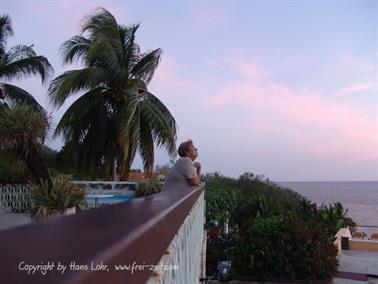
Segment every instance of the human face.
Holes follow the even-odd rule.
[[[189,157],[193,162],[198,156],[198,149],[192,144],[191,146],[190,144],[189,150],[187,152],[187,157]]]

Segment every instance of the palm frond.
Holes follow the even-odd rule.
[[[68,71],[57,77],[51,82],[48,91],[48,95],[52,103],[56,106],[61,106],[69,96],[80,91],[86,91],[91,89],[96,88],[106,81],[109,76],[108,72],[102,68],[98,67],[88,67],[83,69],[78,70],[74,70]]]
[[[13,32],[11,21],[11,19],[9,15],[4,14],[0,16],[0,55],[4,54],[5,53],[5,49],[6,41],[9,36],[13,36],[14,33]]]
[[[36,56],[36,54],[32,47],[34,46],[19,45],[15,45],[7,52],[6,57],[5,64],[11,63],[21,59],[23,59]]]
[[[104,38],[96,40],[92,45],[90,49],[89,49],[87,58],[89,65],[94,66],[99,66],[107,70],[111,74],[118,74],[120,70],[119,59],[116,51],[111,44],[108,39]]]
[[[87,58],[89,50],[91,45],[91,41],[83,36],[84,35],[76,35],[69,40],[63,43],[61,47],[61,51],[62,51],[64,57],[63,59],[64,63],[71,63],[75,60],[83,60],[83,62],[87,62]]]
[[[100,110],[104,107],[103,99],[103,88],[99,87],[86,93],[79,98],[74,102],[71,105],[66,111],[60,120],[55,130],[54,135],[55,137],[62,134],[66,141],[75,140],[77,144],[82,138],[84,133],[88,130],[91,123],[92,117]]]
[[[97,51],[93,53],[101,56],[91,56],[89,63],[91,65],[97,65],[94,63],[98,60],[107,66],[119,69],[120,65],[123,61],[124,55],[124,41],[125,29],[129,29],[124,27],[120,27],[111,13],[104,9],[99,9],[96,14],[88,18],[82,29],[82,33],[88,33],[88,37],[92,43],[92,47]],[[127,31],[126,34],[132,34],[132,32]],[[111,58],[105,58],[111,54]],[[112,62],[112,64],[106,64]],[[103,66],[101,63],[99,66]]]
[[[149,122],[144,119],[146,118],[142,118],[141,120],[140,129],[139,152],[141,156],[144,168],[144,172],[151,173],[153,169],[154,161],[154,142],[152,134],[152,130],[150,127]]]
[[[99,8],[97,13],[91,16],[87,17],[85,22],[82,28],[82,34],[89,33],[89,37],[92,41],[103,37],[111,39],[111,38],[116,39],[119,37],[118,29],[118,25],[115,18],[110,12],[103,8]]]
[[[161,100],[151,93],[147,91],[145,94],[144,99],[149,103],[155,108],[156,108],[158,112],[166,118],[169,123],[169,126],[175,129],[176,129],[177,129],[177,125],[175,120],[173,116],[168,109]],[[176,130],[174,131],[176,134]]]
[[[92,123],[89,127],[84,139],[81,144],[79,154],[80,160],[79,167],[82,171],[90,173],[94,173],[97,167],[99,167],[105,151],[111,137],[109,137],[110,127],[109,119],[107,117],[104,107],[95,114],[94,119],[92,119]]]
[[[150,127],[152,128],[155,141],[158,146],[165,146],[168,151],[171,155],[175,155],[176,149],[175,143],[177,136],[177,126],[174,118],[172,115],[162,102],[156,97],[150,93],[147,93],[144,101],[141,107],[143,114],[150,122]]]
[[[2,89],[5,96],[5,100],[9,102],[10,102],[11,105],[16,104],[26,104],[32,106],[36,111],[40,112],[44,112],[44,110],[42,106],[37,102],[33,96],[26,91],[16,86],[10,84],[2,83],[1,85],[0,83],[0,88]]]
[[[137,117],[133,122],[129,130],[128,140],[123,141],[127,143],[123,143],[121,151],[122,156],[121,157],[121,170],[122,172],[130,170],[132,162],[133,162],[135,157],[139,142],[140,130],[140,123],[139,116],[137,116]]]
[[[142,55],[138,62],[134,65],[131,71],[131,77],[142,79],[147,85],[151,80],[155,71],[158,66],[161,57],[162,51],[161,49],[156,49],[156,50],[148,52]]]
[[[66,142],[73,146],[78,151],[79,161],[79,170],[84,173],[93,174],[101,163],[103,157],[112,140],[110,120],[108,116],[103,94],[104,89],[100,87],[86,93],[73,103],[65,113],[59,122],[54,135],[62,134]]]
[[[139,99],[139,95],[134,86],[129,86],[124,92],[126,99],[126,103],[117,109],[117,113],[114,119],[115,125],[116,130],[122,140],[127,140],[129,137],[129,129],[133,120],[137,112]]]
[[[53,69],[48,60],[43,56],[32,56],[34,57],[29,57],[14,61],[1,67],[0,72],[0,78],[8,79],[9,80],[20,77],[25,76],[29,76],[33,74],[37,74],[41,76],[42,82],[45,82],[53,71]]]
[[[121,157],[122,161],[126,161],[128,154],[129,156],[131,138],[130,135],[131,134],[130,130],[132,126],[133,120],[135,120],[135,115],[137,108],[137,104],[138,102],[136,97],[130,99],[127,105],[124,105],[118,109],[116,114],[113,119],[113,123],[115,132],[117,136],[117,147],[121,153]]]
[[[139,25],[134,25],[128,28],[130,29],[128,30],[120,30],[123,44],[123,51],[124,49],[122,60],[123,65],[123,69],[129,73],[131,72],[133,66],[139,61],[140,57],[140,49],[139,45],[135,43],[135,34],[139,27]],[[122,28],[126,29],[126,27]]]

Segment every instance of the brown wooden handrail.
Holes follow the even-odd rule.
[[[82,283],[130,283],[134,284],[145,283],[153,272],[146,268],[147,265],[157,265],[175,235],[204,188],[204,184],[200,186],[189,189],[178,188],[166,190],[158,194],[96,209],[87,210],[74,215],[8,229],[0,231],[0,283],[67,283],[71,284]],[[50,264],[55,265],[43,275],[39,269],[33,275],[21,269],[33,265]],[[114,269],[115,265],[134,265],[135,269],[121,272]],[[81,270],[87,266],[87,271],[73,271],[74,266],[69,267],[74,261],[76,265],[82,265]],[[90,270],[101,264],[108,265],[109,270]],[[66,266],[65,272],[58,271],[57,267],[59,263]],[[135,265],[145,265],[144,269],[136,268]],[[96,268],[104,268],[103,265]]]

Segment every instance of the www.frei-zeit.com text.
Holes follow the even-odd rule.
[[[74,261],[71,261],[70,264],[65,264],[58,262],[57,264],[52,261],[42,262],[39,264],[31,264],[21,261],[18,266],[18,269],[25,272],[30,275],[39,274],[46,275],[50,271],[57,271],[62,274],[68,271],[102,271],[109,272],[111,267],[107,264],[104,264],[102,261],[98,263],[92,261],[89,265],[87,264],[78,264]],[[135,262],[131,264],[113,264],[114,271],[130,271],[132,275],[136,271],[150,270],[148,271],[162,271],[177,270],[179,265],[165,265],[161,264],[157,265],[144,264],[139,264]]]

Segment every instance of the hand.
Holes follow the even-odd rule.
[[[200,169],[201,169],[201,164],[197,161],[195,162],[194,163],[195,168]]]

